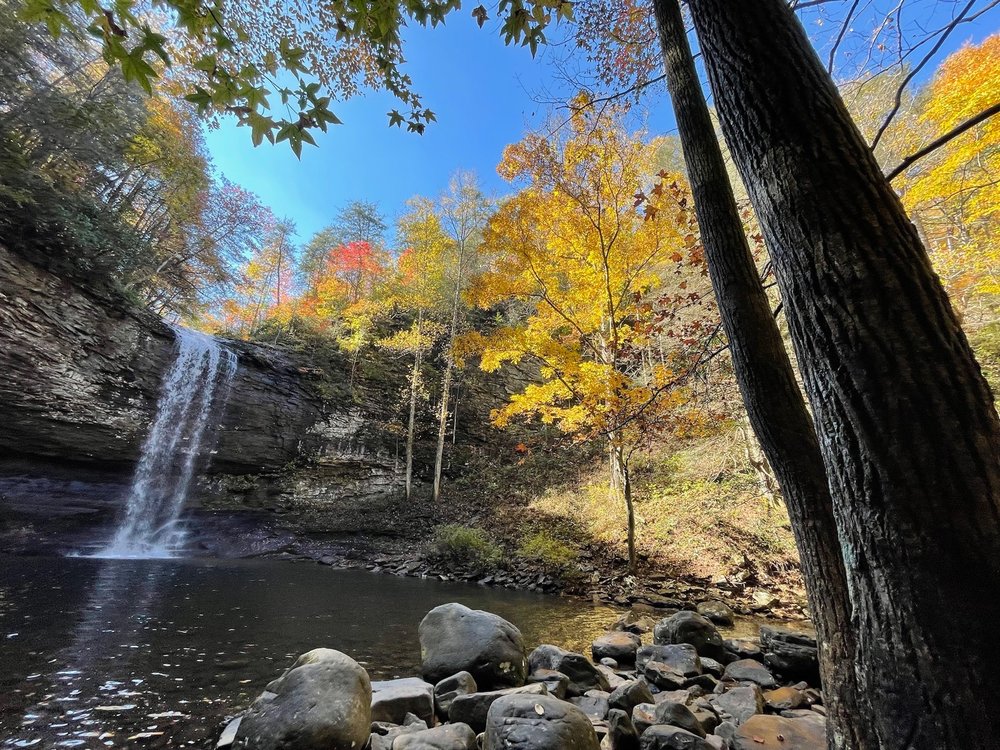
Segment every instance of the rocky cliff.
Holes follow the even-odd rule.
[[[105,523],[121,502],[156,406],[163,375],[174,355],[173,331],[160,318],[111,294],[76,285],[0,246],[0,505],[8,538],[32,519],[94,515]],[[380,418],[345,394],[330,396],[337,373],[318,373],[311,363],[274,347],[233,341],[225,344],[238,353],[239,367],[215,429],[215,449],[192,505],[270,507],[301,497],[310,504],[354,498],[358,503],[395,495],[400,485],[393,440],[380,426]],[[309,467],[309,472],[295,471],[295,467]]]

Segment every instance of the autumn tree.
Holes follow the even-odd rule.
[[[507,179],[527,181],[526,188],[502,204],[487,228],[485,248],[492,256],[492,269],[476,278],[473,298],[484,308],[515,300],[514,318],[479,340],[482,367],[489,372],[507,363],[529,362],[538,368],[539,382],[528,385],[493,415],[500,427],[517,418],[537,418],[581,439],[600,438],[607,442],[613,489],[625,506],[630,569],[636,569],[637,557],[630,460],[656,427],[663,427],[684,395],[675,384],[700,348],[701,313],[682,321],[679,311],[700,309],[701,255],[689,225],[688,199],[680,185],[665,188],[660,181],[642,209],[634,194],[658,179],[650,170],[650,148],[618,126],[582,116],[573,119],[571,136],[561,141],[535,134],[506,149],[498,171]],[[689,332],[675,340],[671,348],[651,361],[642,354],[669,328],[669,333]]]
[[[989,746],[995,733],[978,686],[988,684],[1000,664],[991,644],[1000,609],[997,586],[1000,576],[1000,425],[991,394],[917,233],[844,106],[829,75],[788,7],[780,0],[735,5],[721,0],[689,1],[724,134],[757,213],[776,270],[796,352],[814,415],[830,487],[859,638],[855,668],[860,688],[872,705],[868,730],[880,747],[947,748]],[[989,691],[986,706],[996,707],[996,691]],[[963,622],[962,638],[955,638],[954,622]]]

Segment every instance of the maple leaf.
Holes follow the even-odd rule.
[[[489,17],[486,9],[482,4],[472,11],[472,15],[476,20],[481,29]]]

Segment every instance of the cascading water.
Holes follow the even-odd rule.
[[[165,378],[154,423],[143,445],[141,455],[131,484],[124,514],[114,537],[108,546],[97,553],[96,557],[133,558],[172,557],[182,546],[184,534],[178,522],[197,463],[211,416],[224,402],[237,366],[236,355],[210,336],[175,325],[177,355]]]

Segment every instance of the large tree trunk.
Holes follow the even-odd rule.
[[[626,512],[626,535],[629,572],[635,574],[638,569],[638,558],[636,542],[636,522],[629,464],[629,460],[624,451],[621,447],[611,442],[609,448],[611,482],[612,494],[624,501]]]
[[[825,468],[814,429],[749,246],[688,43],[678,0],[653,0],[665,61],[665,68],[710,276],[729,342],[734,371],[752,427],[782,489],[796,541],[820,645],[820,663],[828,714],[828,733],[831,748],[861,750],[869,746],[851,721],[865,716],[853,670],[854,647],[848,589]]]
[[[814,412],[844,555],[857,632],[857,677],[873,709],[858,728],[888,749],[940,750],[995,746],[1000,652],[996,643],[1000,613],[1000,429],[991,394],[915,230],[852,121],[799,23],[783,0],[689,0],[723,130],[759,218],[775,266],[798,359]]]

